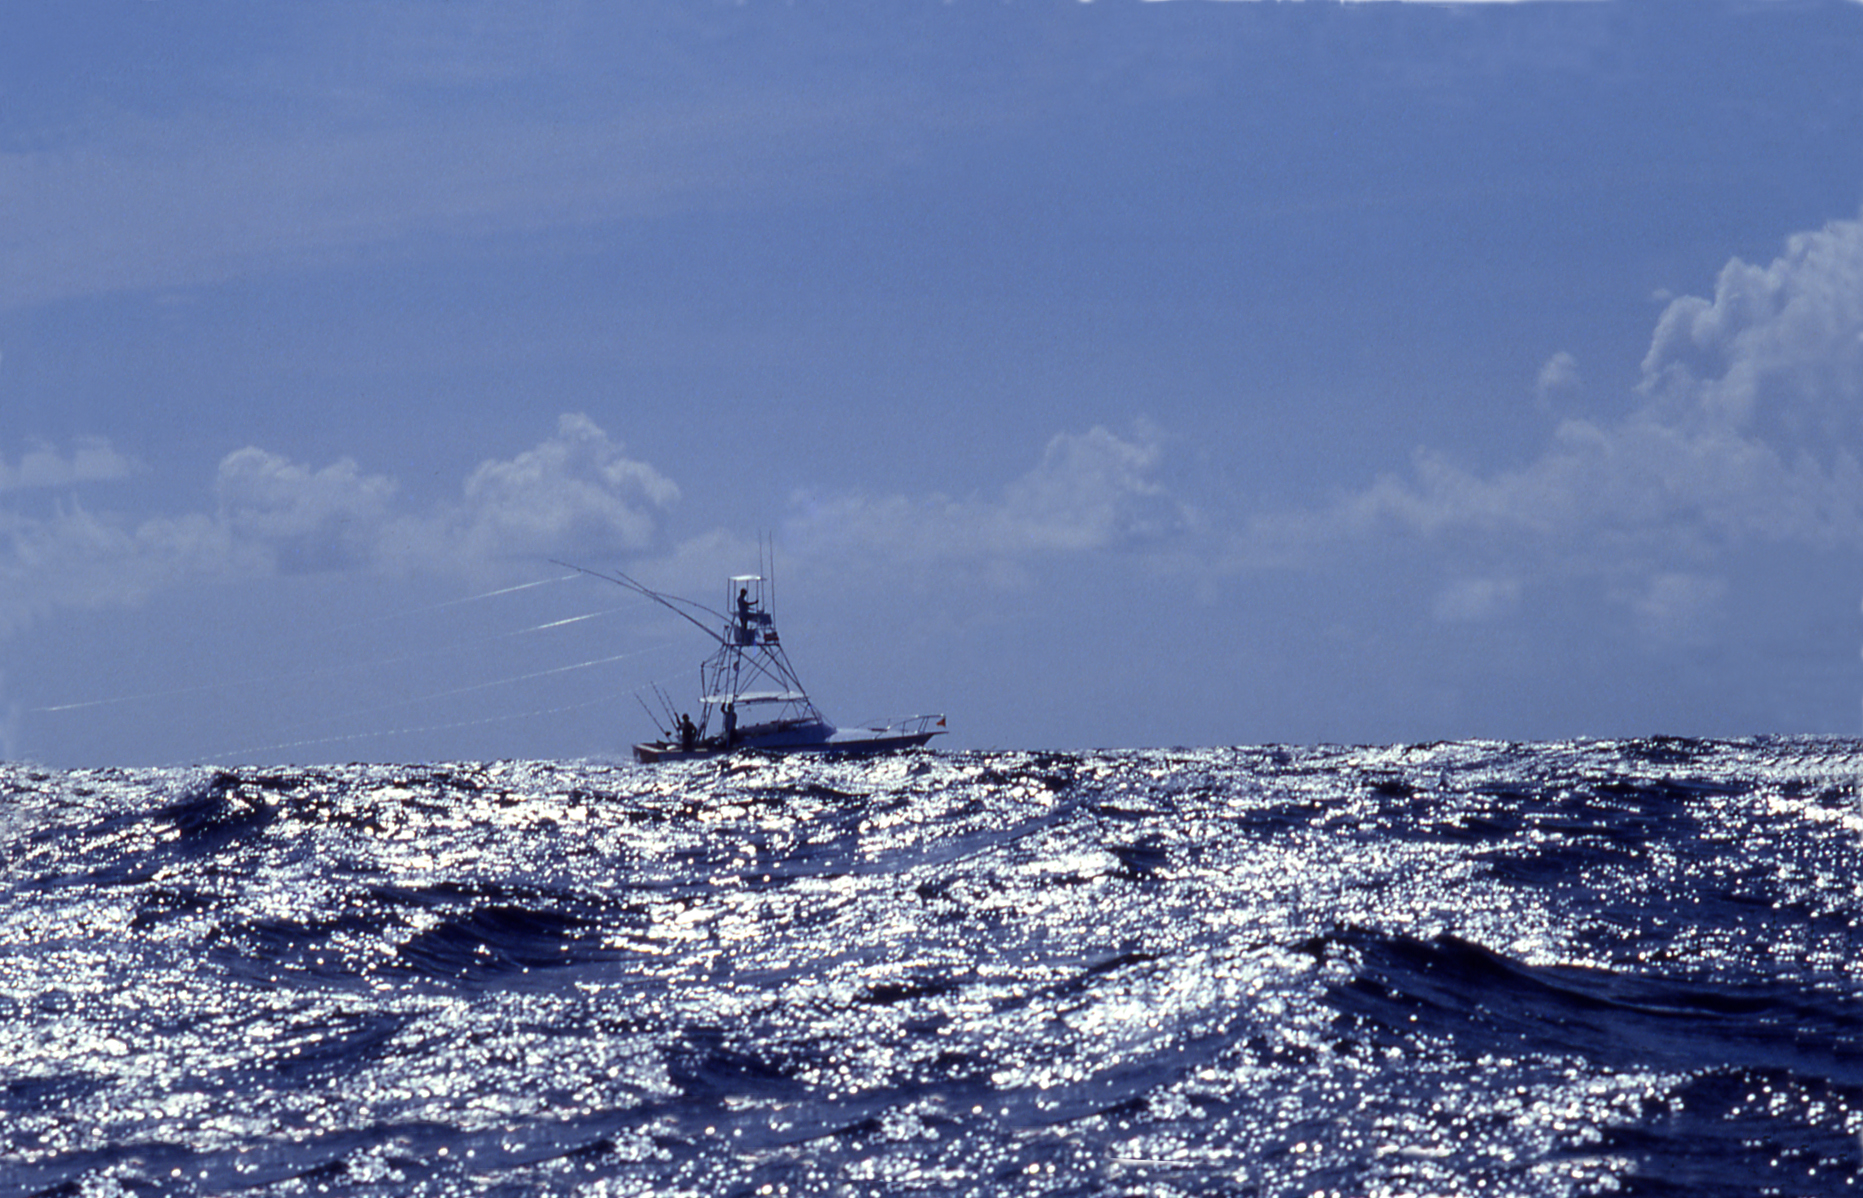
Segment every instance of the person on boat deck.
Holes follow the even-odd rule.
[[[740,625],[746,628],[750,625],[754,606],[748,596],[747,588],[740,588],[737,600],[738,616]]]
[[[689,714],[681,713],[678,722],[678,734],[682,750],[690,751],[695,746],[698,734],[695,726],[691,720]]]
[[[727,702],[723,708],[724,734],[724,744],[727,749],[733,747],[735,739],[737,719],[733,704]]]

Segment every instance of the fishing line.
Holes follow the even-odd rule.
[[[674,647],[674,641],[622,654],[476,684],[366,708],[345,711],[342,716],[287,725],[285,729],[314,727],[319,723],[405,707],[455,695],[606,664]],[[573,710],[613,700],[611,695],[602,695],[592,699],[547,710],[486,717],[426,727],[336,735],[240,749],[200,759],[204,761],[219,761],[231,756],[381,736],[426,732]]]
[[[601,658],[448,689],[415,697],[398,699],[368,707],[347,709],[339,715],[307,720],[284,726],[284,730],[314,727],[337,720],[407,707],[435,700],[611,663],[674,647],[675,641]]]
[[[450,689],[346,714],[361,714],[429,701],[496,687],[613,663],[641,655],[674,647],[674,641],[602,658],[511,676],[504,678]]]
[[[577,710],[610,701],[606,695],[580,702],[527,712],[503,714],[433,725],[356,733],[286,742],[231,751],[200,759],[196,762],[176,762],[159,768],[180,768],[193,764],[224,761],[244,754],[273,752],[279,750],[384,737],[428,733],[520,719],[525,719]]]
[[[452,654],[462,645],[498,640],[564,626],[626,610],[622,608],[610,608],[510,631],[472,636],[437,649],[405,653],[385,658],[377,658],[289,673],[250,677],[158,691],[45,706],[27,709],[30,714],[54,713],[251,686],[304,680]],[[484,598],[542,584],[532,583],[470,598]],[[426,611],[470,601],[466,599],[415,610]],[[330,629],[334,631],[361,626],[350,624]]]
[[[404,653],[297,671],[257,676],[30,708],[32,714],[53,714],[249,687],[283,684],[352,673],[426,659],[457,654],[462,645],[490,642],[553,630],[629,610],[632,606],[607,608],[551,620],[521,628],[453,640],[443,648]],[[337,720],[402,708],[464,694],[600,666],[672,648],[672,641],[618,654],[439,691],[362,708],[347,707],[341,715],[301,721],[279,730],[308,729]],[[577,579],[591,572],[572,567],[574,573],[527,582],[327,628],[328,633],[424,614]],[[203,759],[216,762],[232,755],[397,734],[393,732],[365,732],[289,742],[241,750]],[[429,729],[403,729],[398,732],[415,732],[451,728],[567,711],[611,700],[604,697],[549,710],[434,725]]]
[[[496,635],[500,637],[516,636],[564,626],[625,610],[621,608],[611,608],[539,624],[532,627]]]
[[[523,583],[442,602],[386,614],[332,627],[329,631],[341,631],[349,629],[444,609],[529,589],[576,579],[580,575],[574,573]]]

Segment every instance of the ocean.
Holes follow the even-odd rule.
[[[1809,1195],[1854,1192],[1863,1163],[1862,744],[1847,739],[1661,740],[899,755],[870,760],[743,758],[668,766],[556,762],[61,771],[0,764],[0,1194],[485,1195]]]

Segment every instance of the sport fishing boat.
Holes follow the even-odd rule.
[[[610,576],[584,570],[635,591],[669,608],[711,636],[719,647],[700,667],[700,717],[696,724],[661,695],[665,722],[648,710],[662,731],[660,739],[635,744],[635,757],[644,764],[714,757],[735,752],[873,754],[923,746],[947,729],[943,714],[919,715],[856,728],[837,728],[814,706],[789,662],[772,618],[764,576],[740,575],[729,579],[724,613],[691,601],[651,590],[624,575]],[[692,612],[706,613],[722,623],[716,632]]]

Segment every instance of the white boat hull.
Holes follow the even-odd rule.
[[[750,730],[741,735],[728,747],[714,737],[686,748],[677,742],[660,741],[635,744],[635,758],[645,764],[712,758],[740,752],[845,754],[868,755],[921,747],[946,730],[921,720],[879,729],[839,729],[823,724],[783,728],[762,732]]]

